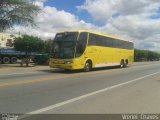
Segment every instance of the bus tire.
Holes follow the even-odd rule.
[[[11,57],[11,62],[12,64],[16,64],[17,62],[17,57]]]
[[[91,71],[92,67],[92,62],[91,61],[87,61],[85,64],[84,68],[84,72],[88,72]]]
[[[3,60],[4,65],[5,64],[9,64],[10,62],[10,58],[8,57],[4,57]]]
[[[125,61],[123,67],[124,68],[126,68],[127,67],[127,63]]]
[[[125,65],[124,60],[121,60],[120,64],[120,68],[124,68]]]
[[[128,59],[126,59],[124,65],[124,67],[127,67],[128,63]]]

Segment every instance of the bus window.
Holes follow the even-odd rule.
[[[89,36],[89,40],[88,45],[98,45],[96,38],[98,37],[96,37],[97,35],[90,33]]]
[[[64,41],[63,45],[63,49],[64,53],[63,51],[63,57],[66,58],[73,58],[74,54],[75,46],[75,42],[73,41]]]
[[[82,32],[81,34],[80,32],[79,39],[77,42],[76,53],[76,57],[80,57],[83,53],[85,51],[87,40],[88,33],[86,32]]]
[[[78,32],[74,32],[68,33],[70,32],[66,33],[68,32],[64,33],[61,33],[57,34],[53,42],[52,55],[53,58],[61,58],[63,59],[74,58],[75,48],[77,38],[78,34]]]

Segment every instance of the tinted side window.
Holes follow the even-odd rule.
[[[112,47],[113,46],[113,42],[112,39],[104,36],[101,36],[93,34],[90,33],[90,35],[88,45],[94,45],[101,46]]]
[[[90,35],[88,45],[95,45],[100,46],[111,47],[115,48],[128,49],[133,49],[133,43],[131,42],[121,40],[117,39],[104,36],[102,36],[90,33]]]
[[[86,32],[82,32],[81,34],[80,32],[79,38],[77,42],[76,49],[76,57],[80,57],[83,53],[85,50],[87,41],[88,33]]]
[[[91,33],[90,32],[89,37],[88,45],[97,45],[96,35]]]
[[[115,39],[113,39],[113,47],[116,48],[122,48],[121,44],[123,43],[119,40]]]
[[[127,46],[127,48],[131,50],[132,49],[134,49],[134,46],[132,42],[129,42]]]
[[[113,47],[113,39],[106,37],[106,46],[109,47]]]
[[[105,44],[105,38],[102,36],[100,36],[96,35],[95,38],[96,36],[97,45],[100,46],[104,46]]]
[[[134,47],[132,42],[120,40],[118,39],[113,39],[113,47],[116,48],[127,49],[132,50]]]

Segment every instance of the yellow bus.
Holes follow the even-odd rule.
[[[90,31],[86,30],[78,30],[76,31],[67,31],[59,33],[57,33],[54,40],[53,41],[51,55],[49,64],[51,68],[60,68],[64,69],[69,70],[83,69],[85,71],[89,71],[93,68],[103,67],[112,66],[116,66],[125,67],[129,64],[133,64],[134,54],[134,47],[133,42],[125,40],[108,35]]]

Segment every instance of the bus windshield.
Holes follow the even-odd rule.
[[[76,43],[78,35],[78,32],[67,32],[63,33],[58,33],[55,38],[53,42],[53,46],[52,51],[53,52],[52,57],[55,58],[59,58],[66,59],[73,58],[74,56]]]

